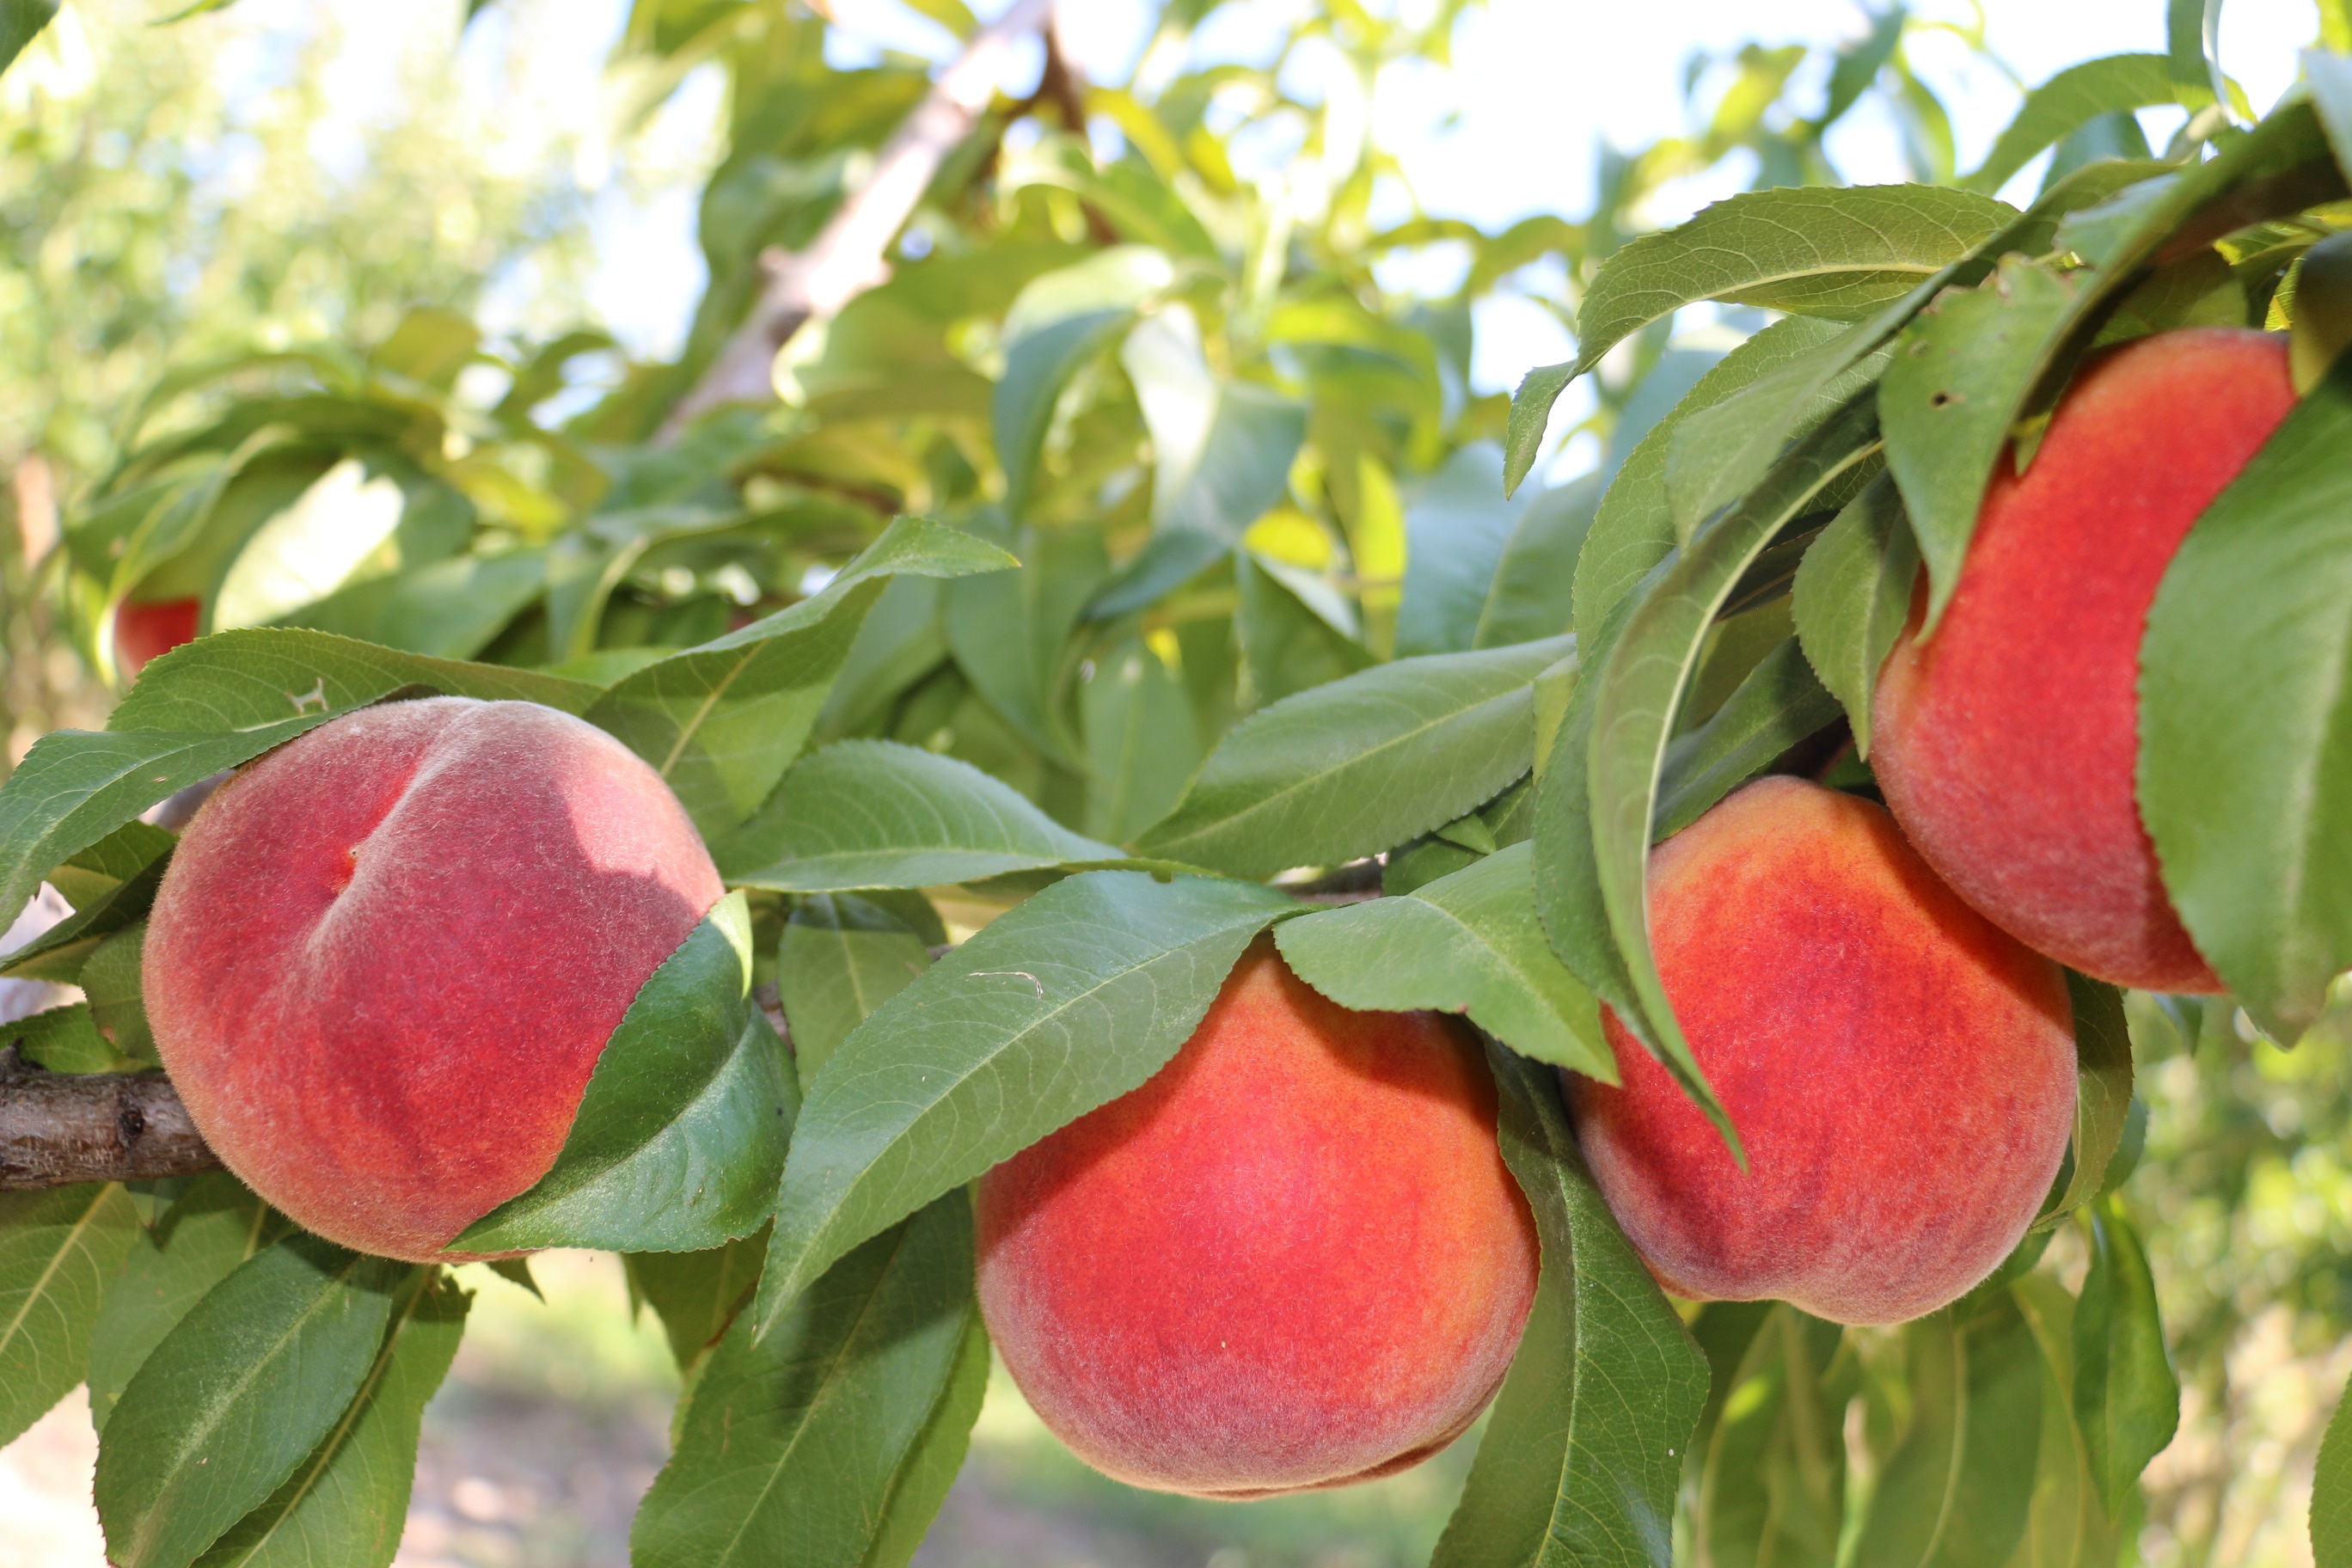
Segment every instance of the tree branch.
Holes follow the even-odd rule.
[[[880,151],[868,181],[845,201],[806,249],[795,255],[772,250],[761,258],[767,280],[750,317],[671,413],[660,435],[667,442],[704,412],[729,403],[771,399],[775,354],[809,321],[829,319],[856,295],[887,278],[887,249],[913,212],[947,154],[973,129],[991,100],[1006,58],[1028,33],[1050,27],[1054,0],[1017,0],[1002,16],[974,36],[962,55],[939,74],[929,93]]]
[[[0,1191],[46,1188],[92,1182],[154,1180],[217,1169],[220,1163],[198,1135],[175,1090],[162,1074],[54,1074],[21,1063],[13,1046],[0,1051]]]

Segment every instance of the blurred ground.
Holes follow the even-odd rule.
[[[462,1275],[477,1294],[467,1336],[449,1379],[427,1410],[414,1498],[396,1568],[627,1568],[627,1523],[668,1452],[667,1425],[678,1382],[663,1339],[649,1316],[632,1325],[619,1263],[608,1255],[555,1252],[532,1260],[546,1304],[479,1268]],[[1404,1476],[1341,1492],[1243,1505],[1223,1505],[1137,1492],[1095,1475],[1058,1447],[999,1371],[974,1436],[971,1456],[914,1568],[1404,1568],[1425,1562],[1457,1494],[1474,1446],[1471,1441]],[[0,1456],[0,1563],[9,1568],[102,1568],[104,1555],[88,1490],[97,1447],[79,1390]]]

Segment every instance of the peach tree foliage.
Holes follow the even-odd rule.
[[[1790,88],[1796,55],[1751,48],[1703,132],[1604,163],[1596,211],[1486,234],[1453,220],[1369,227],[1380,150],[1330,148],[1338,125],[1257,67],[1088,89],[1114,139],[1074,137],[1052,103],[997,103],[940,170],[886,281],[786,349],[783,400],[662,426],[745,313],[766,247],[805,245],[925,85],[908,67],[829,68],[821,17],[793,5],[640,2],[625,44],[655,93],[704,58],[727,68],[729,145],[701,213],[712,282],[680,363],[635,367],[582,413],[544,415],[596,338],[491,346],[463,317],[420,310],[387,340],[194,368],[129,414],[117,465],[74,504],[60,584],[91,658],[110,665],[110,615],[126,598],[197,597],[210,635],[154,662],[100,731],[46,737],[0,790],[0,908],[50,881],[76,911],[5,971],[81,984],[89,1000],[16,1026],[23,1057],[57,1073],[151,1064],[138,983],[142,923],[173,839],[133,819],[166,795],[356,707],[431,692],[530,699],[599,723],[665,773],[737,890],[639,994],[548,1177],[467,1232],[467,1246],[614,1247],[690,1377],[675,1451],[635,1527],[639,1563],[904,1563],[959,1468],[987,1375],[963,1187],[991,1165],[1150,1077],[1192,1028],[1237,954],[1268,927],[1298,974],[1348,1006],[1460,1010],[1488,1037],[1506,1158],[1538,1218],[1544,1266],[1533,1316],[1435,1561],[1448,1568],[1697,1560],[1941,1564],[2109,1560],[2137,1524],[2139,1472],[2174,1432],[2179,1394],[2141,1240],[2117,1196],[2141,1138],[2122,999],[2078,976],[2080,1103],[2070,1162],[2019,1255],[1958,1305],[1874,1341],[1770,1302],[1675,1311],[1630,1252],[1576,1154],[1550,1067],[1608,1072],[1601,1002],[1713,1110],[1650,957],[1642,886],[1648,847],[1759,771],[1819,767],[1847,729],[1866,752],[1871,689],[1922,565],[1941,605],[2003,445],[2044,416],[2087,347],[2191,322],[2315,327],[2299,261],[2342,222],[2352,150],[2352,64],[2315,54],[2303,89],[2258,124],[2234,108],[2192,5],[2174,5],[2173,53],[2090,61],[2033,91],[1982,169],[1955,171],[1939,108],[1908,68],[1899,10],[1830,62],[1825,98]],[[123,1564],[390,1560],[421,1414],[463,1331],[467,1275],[353,1256],[289,1230],[228,1175],[0,1194],[0,1439],[87,1380],[101,1436],[97,1502]],[[2283,1044],[2313,1024],[2352,953],[2344,672],[2352,666],[2351,371],[2326,377],[2189,537],[2149,618],[2139,797],[2181,916],[2249,1014]],[[1507,402],[1468,390],[1469,303],[1534,261],[1559,268],[1579,350]],[[1307,208],[1235,179],[1219,84],[1255,93],[1248,125],[1297,125],[1339,178]],[[1907,128],[1916,184],[1843,187],[1821,137],[1866,96]],[[1552,489],[1530,481],[1552,399],[1597,371],[1601,469]],[[1661,234],[1629,233],[1650,190],[1744,151],[1758,186]],[[1421,31],[1335,6],[1306,22],[1358,66],[1441,51],[1451,8]],[[1471,254],[1459,292],[1433,304],[1383,291],[1374,263],[1438,238]],[[2322,1563],[2352,1562],[2352,1438],[2325,1452],[2313,1524]],[[1321,908],[1268,883],[1379,856],[1381,899]],[[1727,353],[1669,345],[1675,310],[1709,300],[1754,330]],[[352,512],[305,500],[366,491],[383,525],[361,557],[334,558]],[[941,889],[1004,911],[942,957]],[[2089,1259],[2077,1290],[2036,1262],[2062,1226]],[[2159,153],[2124,112],[2160,104],[2190,117]],[[2051,175],[2021,208],[1989,194],[2052,147]],[[750,995],[773,984],[793,1034],[788,1058]],[[503,373],[495,400],[464,390],[474,365]],[[0,8],[0,49],[41,16]]]

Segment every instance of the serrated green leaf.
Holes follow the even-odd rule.
[[[87,996],[93,1026],[118,1054],[136,1061],[153,1063],[158,1060],[154,1037],[144,1009],[142,985],[143,942],[147,923],[142,920],[101,939],[83,964],[79,981]]]
[[[2341,1398],[2318,1451],[2313,1479],[2309,1527],[2315,1568],[2352,1568],[2352,1398]]]
[[[1665,458],[1665,488],[1675,539],[1687,543],[1717,511],[1764,481],[1775,461],[1791,446],[1874,385],[1886,368],[1890,351],[1871,342],[1882,323],[1872,322],[1851,328],[1813,353],[1722,403],[1696,412],[1677,426]]]
[[[1236,552],[1234,563],[1239,602],[1234,619],[1254,698],[1259,705],[1269,705],[1353,675],[1375,663],[1373,654],[1358,639],[1359,623],[1349,602],[1318,574],[1245,551]]]
[[[1467,650],[1473,646],[1503,554],[1527,505],[1506,499],[1501,486],[1502,455],[1491,443],[1474,443],[1456,451],[1438,472],[1411,489],[1404,498],[1408,544],[1404,581],[1395,629],[1395,653],[1400,658]],[[1564,622],[1542,635],[1557,636],[1567,628]]]
[[[2073,1413],[2071,1396],[2074,1384],[2072,1327],[2075,1301],[2057,1280],[2044,1273],[2028,1273],[2008,1286],[2031,1329],[2045,1363],[2039,1462],[2025,1537],[2018,1549],[2028,1563],[2051,1568],[2102,1568],[2117,1559],[2116,1533],[2090,1471],[2087,1453]]]
[[[891,1485],[880,1528],[866,1558],[864,1568],[907,1568],[932,1525],[964,1462],[973,1429],[982,1411],[990,1381],[991,1350],[985,1328],[975,1312],[968,1325],[959,1356],[922,1436],[900,1464]]]
[[[83,966],[104,941],[145,918],[169,863],[173,836],[136,821],[126,824],[83,855],[94,855],[134,827],[165,839],[155,856],[116,885],[76,903],[76,911],[56,926],[12,952],[0,965],[0,975],[67,984],[78,984]],[[51,874],[51,883],[71,879],[62,867]]]
[[[1553,637],[1574,628],[1573,589],[1580,553],[1593,526],[1602,488],[1599,475],[1591,475],[1533,496],[1519,514],[1495,568],[1470,643],[1473,649],[1500,647]]]
[[[1431,1562],[1439,1568],[1670,1568],[1675,1491],[1708,1387],[1706,1362],[1616,1226],[1573,1144],[1553,1071],[1490,1048],[1499,1096],[1498,1132],[1504,1156],[1534,1212],[1544,1257],[1538,1288],[1517,1355],[1496,1398],[1461,1500]]]
[[[217,1171],[194,1177],[152,1228],[138,1232],[121,1272],[108,1290],[91,1342],[87,1377],[93,1423],[102,1433],[121,1394],[144,1360],[205,1294],[256,1254],[285,1235],[291,1226],[233,1176]]]
[[[1057,715],[1071,633],[1109,566],[1100,534],[1086,529],[1022,530],[1005,539],[1023,564],[1017,569],[949,583],[944,590],[945,628],[958,667],[983,699],[1033,746],[1069,766],[1077,765]]]
[[[2195,523],[2168,567],[2149,613],[2142,650],[2138,800],[2172,901],[2199,950],[2266,1031],[2290,1042],[2320,1015],[2333,977],[2352,966],[2352,884],[2341,873],[2352,858],[2352,707],[2344,699],[2352,670],[2352,362],[2337,363]]]
[[[756,816],[714,847],[714,858],[729,883],[803,893],[933,886],[976,880],[1013,871],[1123,860],[1123,851],[1064,829],[1011,787],[959,760],[888,741],[846,741],[818,751],[796,764]]]
[[[900,574],[951,578],[996,572],[1015,564],[1013,558],[978,537],[919,519],[901,517],[822,592],[747,626],[654,663],[611,687],[584,714],[588,720],[613,733],[664,775],[707,839],[715,839],[744,821],[769,796],[805,742],[861,626],[888,577]]]
[[[2069,971],[2066,975],[2073,1012],[2078,1063],[2076,1109],[2071,1150],[2072,1172],[2065,1193],[2040,1223],[2048,1224],[2089,1204],[2110,1188],[2106,1179],[2122,1142],[2133,1100],[2134,1070],[2128,1026],[2124,1012],[2122,992],[2115,986]]]
[[[1927,567],[1930,590],[1926,626],[1932,630],[1957,584],[1986,487],[2010,441],[2011,432],[2054,352],[2056,327],[2070,315],[2077,292],[2056,275],[2031,262],[2009,257],[1983,287],[1948,293],[1907,326],[1878,385],[1878,403],[1889,468],[1901,490],[1913,534]]]
[[[1671,741],[1662,762],[1654,837],[1660,841],[1691,824],[1717,802],[1790,748],[1837,721],[1839,703],[1816,679],[1792,637],[1766,656],[1705,724]]]
[[[2112,1515],[2148,1462],[2169,1444],[2179,1424],[2179,1386],[2167,1353],[2152,1275],[2138,1238],[2116,1201],[2110,1197],[2086,1210],[2092,1256],[2074,1319],[2074,1412],[2087,1451],[2091,1472]]]
[[[1556,400],[1579,373],[1574,360],[1533,368],[1526,374],[1514,392],[1507,417],[1506,435],[1505,494],[1513,497],[1535,464]]]
[[[96,1073],[137,1071],[142,1065],[121,1054],[98,1030],[87,1001],[54,1008],[16,1021],[0,1029],[0,1049],[14,1046],[23,1060],[49,1072]]]
[[[353,584],[278,617],[274,625],[312,629],[450,659],[472,659],[546,590],[549,574],[548,552],[532,547],[496,555],[466,554],[431,563],[415,570]]]
[[[1139,852],[1246,875],[1267,876],[1296,865],[1333,864],[1385,849],[1453,819],[1493,796],[1533,763],[1534,716],[1530,683],[1574,645],[1566,637],[1499,648],[1396,661],[1299,694],[1256,712],[1229,733],[1211,755],[1176,811],[1139,840]]]
[[[1490,853],[1462,869],[1416,887],[1410,894],[1335,908],[1287,921],[1277,930],[1277,945],[1295,973],[1344,1008],[1383,1011],[1433,1009],[1460,1013],[1522,1055],[1616,1083],[1615,1063],[1601,1031],[1597,1003],[1550,952],[1533,908],[1531,845],[1521,843]]]
[[[1843,1518],[1846,1458],[1842,1419],[1844,1399],[1831,1397],[1822,1376],[1839,1349],[1842,1330],[1782,1303],[1769,1306],[1736,1362],[1718,1367],[1710,1403],[1718,1405],[1718,1415],[1707,1431],[1705,1464],[1692,1525],[1710,1562],[1746,1568],[1784,1563],[1790,1568],[1833,1568]]]
[[[783,1177],[775,1233],[756,1309],[762,1331],[778,1322],[795,1296],[849,1250],[938,1196],[1152,1076],[1190,1036],[1242,952],[1265,926],[1298,907],[1279,893],[1251,884],[1186,876],[1163,883],[1139,872],[1094,871],[1059,882],[1001,916],[877,1010],[827,1061],[811,1086]]]
[[[1711,205],[1681,226],[1635,239],[1604,261],[1580,305],[1577,374],[1590,369],[1623,338],[1685,304],[1713,299],[1845,321],[1861,321],[1975,248],[2017,216],[2016,209],[1978,193],[1916,184],[1874,186],[1787,186],[1742,194]]]
[[[805,1086],[835,1049],[877,1006],[918,978],[932,961],[928,935],[882,900],[841,893],[811,895],[797,901],[787,921],[777,958],[778,984],[792,1032],[792,1045],[801,1083]]]
[[[765,1014],[751,1004],[751,934],[747,902],[740,889],[721,900],[645,984],[601,1053],[570,1132],[551,1168],[536,1184],[468,1226],[452,1246],[466,1251],[509,1251],[552,1246],[594,1247],[633,1252],[702,1250],[749,1235],[767,1217],[799,1104],[798,1083]]]
[[[1092,674],[1081,689],[1080,700],[1089,784],[1085,822],[1090,835],[1114,842],[1126,842],[1163,817],[1177,804],[1204,753],[1194,713],[1182,680],[1143,638],[1127,637],[1094,656]]]
[[[400,1291],[383,1342],[357,1395],[336,1426],[269,1500],[238,1523],[198,1561],[198,1568],[308,1568],[329,1562],[340,1568],[386,1568],[399,1546],[406,1518],[424,1408],[446,1376],[463,1333],[470,1297],[430,1267],[415,1268]]]
[[[1793,584],[1792,608],[1800,644],[1821,681],[1843,705],[1859,755],[1866,759],[1871,740],[1870,712],[1878,674],[1906,621],[1920,562],[1917,547],[1904,513],[1900,492],[1891,477],[1882,475],[1864,489],[1809,546]]]
[[[1853,1561],[1892,1568],[2004,1568],[2025,1526],[2040,1446],[2043,1365],[2031,1330],[2011,1297],[2002,1293],[1965,1325],[1956,1325],[1949,1310],[1917,1321],[1904,1330],[1906,1371],[1915,1405],[1908,1427],[1874,1489]]]
[[[135,1210],[120,1184],[96,1184],[45,1190],[0,1194],[0,1446],[15,1439],[85,1377],[103,1298],[140,1228]]]
[[[1220,388],[1199,463],[1185,485],[1155,517],[1155,531],[1143,550],[1121,567],[1087,608],[1088,618],[1099,621],[1144,608],[1238,547],[1249,526],[1287,495],[1289,472],[1307,432],[1307,409],[1294,401],[1246,383],[1230,383]]]
[[[1036,467],[1060,396],[1080,367],[1102,353],[1134,322],[1139,306],[1171,283],[1175,272],[1166,256],[1144,247],[1126,246],[1106,250],[1074,266],[1038,277],[1021,291],[1005,321],[1005,367],[995,391],[992,418],[995,447],[1006,477],[1006,510],[1016,518],[1023,516],[1034,485]]]
[[[152,1352],[126,1387],[101,1437],[94,1490],[111,1562],[124,1568],[185,1568],[229,1528],[269,1498],[343,1416],[373,1365],[406,1265],[352,1253],[299,1234],[263,1250],[209,1291]]]
[[[0,0],[0,71],[4,71],[22,51],[47,25],[57,13],[58,0]]]
[[[1799,445],[1745,501],[1665,566],[1630,604],[1622,633],[1585,682],[1592,693],[1586,761],[1595,883],[1638,1007],[1619,1015],[1722,1130],[1737,1152],[1738,1142],[1681,1034],[1649,949],[1644,868],[1653,834],[1661,773],[1676,710],[1710,624],[1731,590],[1779,531],[1832,484],[1871,461],[1875,452],[1875,416],[1869,398],[1863,395]]]
[[[684,1253],[639,1253],[625,1255],[624,1263],[633,1301],[651,1305],[659,1320],[681,1374],[689,1373],[748,1302],[766,1254],[769,1237],[764,1230],[720,1247]]]
[[[2153,54],[2121,54],[2085,61],[2064,68],[2030,91],[1979,166],[1960,183],[1968,188],[1990,195],[2042,153],[2100,116],[2179,102],[2181,98],[2166,57]]]
[[[538,672],[430,658],[311,630],[262,627],[214,634],[170,651],[147,664],[137,683],[108,718],[109,731],[243,731],[262,734],[308,713],[332,714],[370,704],[411,687],[488,700],[526,700],[573,714],[584,713],[599,695],[593,686]]]
[[[1685,418],[1727,400],[1822,349],[1842,333],[1837,326],[1801,317],[1778,321],[1746,341],[1699,380],[1685,398],[1650,429],[1626,458],[1602,497],[1577,563],[1574,585],[1574,623],[1590,639],[1627,591],[1673,550],[1678,542],[1666,482],[1667,464],[1675,431]]]
[[[804,1568],[865,1568],[883,1535],[919,1534],[944,1494],[927,1453],[944,1400],[955,1393],[955,1415],[978,1413],[971,1394],[973,1246],[969,1204],[961,1193],[950,1193],[895,1228],[847,1253],[792,1303],[764,1336],[755,1337],[750,1314],[739,1317],[697,1381],[672,1459],[646,1498],[632,1531],[632,1561],[641,1568],[710,1568],[786,1563]]]

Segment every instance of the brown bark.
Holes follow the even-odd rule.
[[[161,1073],[90,1075],[51,1073],[19,1063],[13,1047],[0,1052],[0,1191],[43,1188],[100,1181],[137,1181],[193,1174],[220,1167],[219,1162],[197,1133],[175,1090]]]

